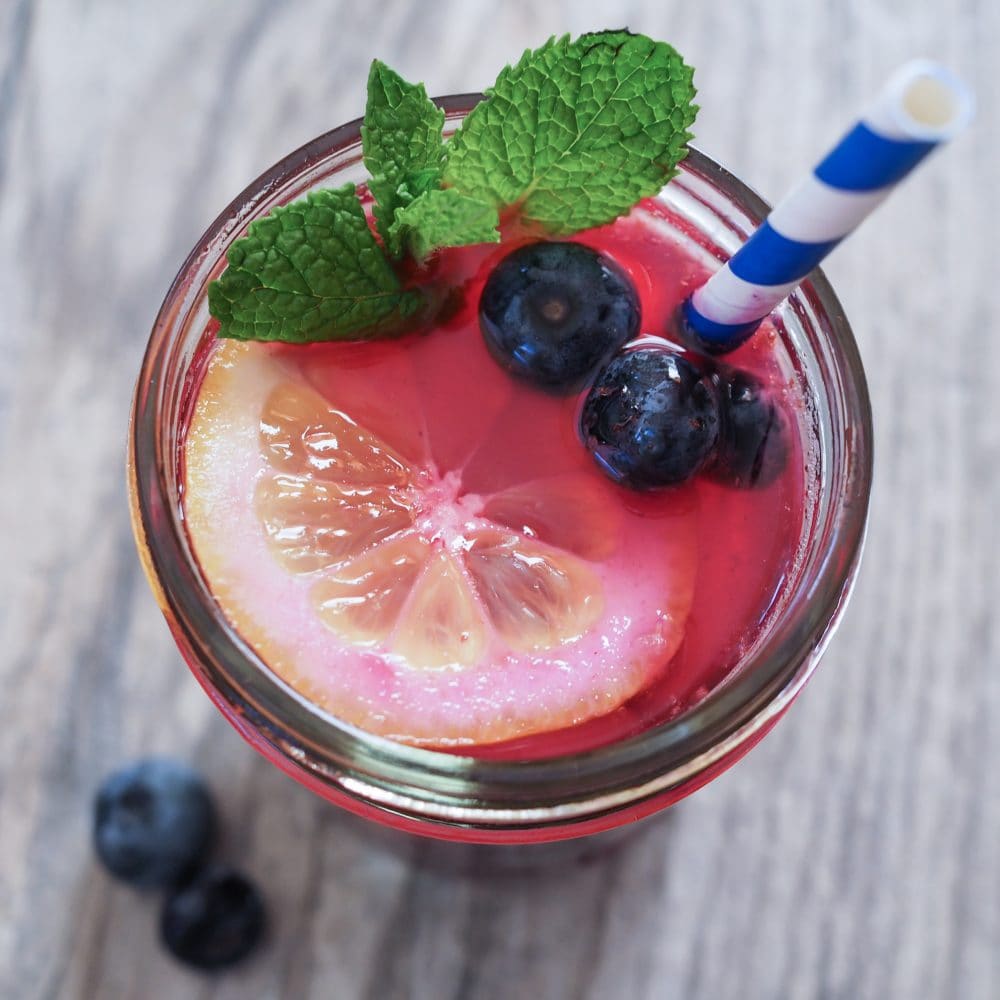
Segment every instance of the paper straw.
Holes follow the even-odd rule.
[[[783,199],[737,253],[682,305],[681,316],[682,333],[699,349],[716,354],[729,352],[745,341],[771,311],[847,235],[933,150],[957,134],[971,119],[974,107],[972,92],[952,73],[934,62],[917,59],[904,65],[892,76],[869,109],[804,180]]]

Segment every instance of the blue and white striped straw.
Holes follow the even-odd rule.
[[[974,102],[971,91],[946,68],[924,59],[905,64],[893,75],[862,119],[852,128],[805,179],[784,198],[738,252],[682,305],[682,333],[700,349],[715,354],[730,352],[746,340],[779,302],[885,199],[894,188],[932,150],[958,133],[972,117]]]

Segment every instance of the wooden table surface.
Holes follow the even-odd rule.
[[[0,992],[2,998],[357,998],[586,999],[1000,998],[1000,571],[1000,347],[996,255],[1000,214],[1000,119],[997,108],[1000,5],[994,0],[746,0],[739,2],[303,2],[196,0],[1,0],[0,14]],[[254,176],[293,147],[361,112],[368,62],[377,55],[438,94],[480,89],[506,61],[552,33],[623,24],[672,41],[699,69],[698,144],[773,200],[829,143],[896,64],[917,53],[941,57],[975,83],[981,106],[976,126],[936,158],[831,260],[827,269],[853,322],[869,372],[877,423],[877,475],[866,558],[851,608],[815,679],[783,724],[738,767],[616,848],[555,857],[524,875],[503,851],[388,844],[371,828],[316,800],[251,752],[217,714],[182,664],[140,572],[127,520],[123,468],[128,401],[150,324],[177,265],[216,212]],[[89,842],[91,792],[108,769],[151,750],[193,759],[217,788],[226,824],[224,852],[260,879],[272,910],[268,947],[243,967],[213,979],[175,965],[156,945],[156,901],[114,885],[93,862]]]

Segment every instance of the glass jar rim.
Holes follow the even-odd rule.
[[[360,118],[314,139],[275,164],[238,195],[205,232],[180,269],[157,316],[141,368],[130,434],[136,517],[146,543],[147,569],[186,646],[196,652],[203,684],[279,752],[320,779],[338,785],[345,794],[390,812],[457,825],[518,827],[568,822],[620,809],[692,779],[738,747],[780,714],[809,677],[848,597],[863,543],[872,475],[872,424],[866,381],[854,337],[833,290],[821,272],[815,271],[807,282],[811,303],[829,322],[828,335],[838,369],[846,375],[855,452],[848,475],[850,488],[834,501],[832,528],[805,605],[777,623],[747,666],[681,714],[622,741],[584,752],[524,761],[485,760],[453,752],[410,746],[370,734],[325,713],[276,676],[225,620],[199,575],[168,478],[176,455],[163,453],[159,430],[165,413],[162,383],[171,335],[190,301],[188,279],[194,273],[208,273],[263,201],[295,180],[308,168],[360,143]],[[692,147],[681,168],[713,184],[756,223],[768,213],[767,203],[713,160]],[[452,120],[467,113],[482,95],[466,94],[436,99]]]

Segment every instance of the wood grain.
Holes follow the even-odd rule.
[[[990,1000],[1000,996],[1000,573],[999,327],[995,256],[1000,209],[999,6],[994,0],[748,0],[742,3],[357,2],[6,0],[0,5],[0,771],[0,997],[331,998],[336,1000],[770,998]],[[395,841],[317,801],[253,755],[216,714],[182,665],[138,569],[127,522],[122,465],[129,396],[149,326],[175,267],[221,205],[279,155],[360,111],[367,63],[376,54],[440,94],[481,88],[504,62],[551,33],[611,22],[672,39],[699,69],[698,143],[772,199],[830,142],[895,63],[923,52],[946,60],[974,82],[981,98],[978,124],[896,195],[827,267],[853,321],[868,367],[877,416],[877,475],[867,556],[853,605],[816,678],[784,723],[745,761],[701,793],[621,842],[529,856]],[[156,901],[113,886],[91,861],[89,798],[100,776],[123,760],[151,750],[182,754],[203,766],[219,793],[226,822],[224,850],[263,882],[274,919],[267,949],[244,967],[217,979],[194,976],[169,961],[156,945]]]

